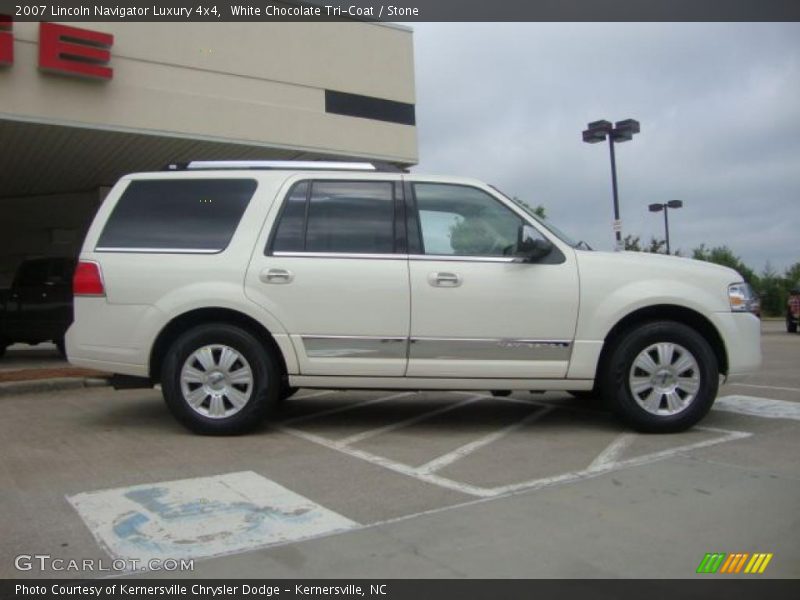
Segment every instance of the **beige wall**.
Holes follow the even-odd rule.
[[[410,164],[417,163],[416,127],[328,114],[324,110],[324,88],[411,103],[415,102],[412,35],[408,29],[358,22],[322,23],[159,23],[105,22],[70,24],[115,35],[112,53],[113,81],[99,82],[41,73],[37,67],[38,23],[14,23],[15,59],[12,67],[0,68],[0,117],[50,123],[168,134],[341,155],[369,157]]]

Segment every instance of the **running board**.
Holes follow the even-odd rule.
[[[593,390],[595,380],[589,379],[487,379],[437,378],[380,377],[328,376],[289,375],[289,383],[291,387],[333,389],[373,389],[377,390],[398,389],[421,390],[478,390],[482,391],[501,390],[531,390],[552,391]]]

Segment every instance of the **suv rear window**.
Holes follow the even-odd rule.
[[[98,241],[96,251],[134,251],[219,252],[227,247],[256,188],[257,182],[251,179],[183,179],[179,180],[162,180],[134,181],[129,184],[113,210]]]

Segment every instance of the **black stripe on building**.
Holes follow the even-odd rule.
[[[411,104],[368,96],[329,90],[325,90],[325,108],[327,113],[377,120],[407,125],[415,125],[415,105]]]

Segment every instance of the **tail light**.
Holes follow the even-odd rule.
[[[86,261],[79,261],[74,272],[73,279],[73,292],[74,296],[105,296],[105,290],[99,264],[94,262]]]

